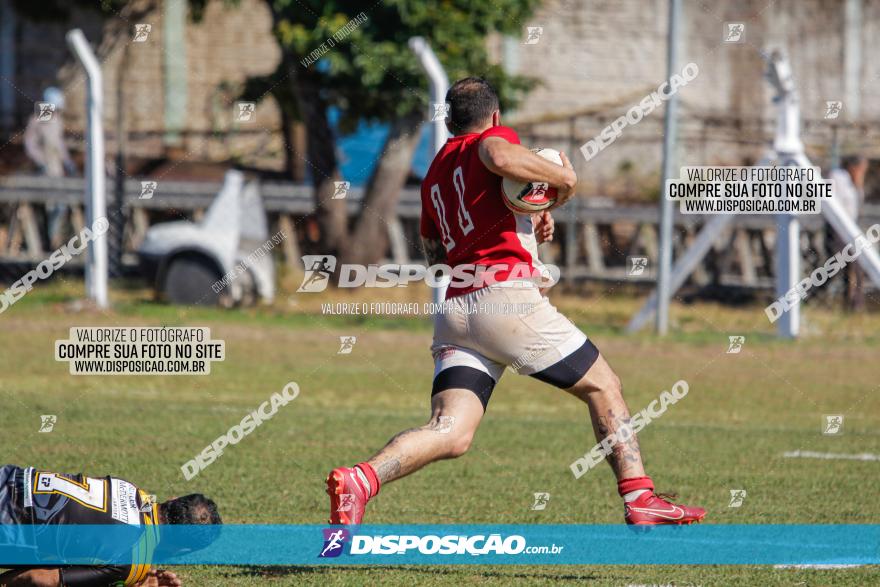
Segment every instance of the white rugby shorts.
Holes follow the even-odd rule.
[[[587,336],[548,301],[531,282],[506,281],[446,300],[443,311],[434,315],[434,337],[431,349],[435,364],[434,378],[452,367],[464,366],[481,371],[497,383],[507,366],[522,375],[535,375],[571,357],[583,362],[583,355],[577,352],[588,343]],[[592,363],[586,365],[574,364],[566,366],[574,373],[584,374]]]

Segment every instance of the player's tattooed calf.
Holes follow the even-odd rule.
[[[631,430],[625,440],[612,445],[612,452],[607,457],[613,469],[623,475],[628,470],[641,464],[640,448],[636,434]],[[600,433],[603,437],[617,433],[620,429],[631,428],[631,417],[625,412],[616,416],[612,410],[608,410],[607,416],[598,417],[598,426]]]
[[[377,475],[382,482],[386,482],[395,479],[400,475],[401,469],[400,461],[396,458],[392,458],[379,464],[375,471]]]

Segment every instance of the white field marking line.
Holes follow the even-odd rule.
[[[880,461],[880,455],[870,453],[850,454],[795,450],[783,453],[783,457],[788,458],[815,458],[820,459],[843,460],[872,461]]]

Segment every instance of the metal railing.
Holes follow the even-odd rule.
[[[562,266],[564,282],[597,281],[626,281],[636,283],[653,283],[656,278],[659,213],[656,205],[618,205],[604,197],[577,198],[555,213],[559,235],[552,247],[541,247],[545,260]],[[75,231],[82,227],[83,182],[82,178],[53,178],[25,175],[0,177],[0,264],[39,262],[49,253],[35,212],[48,203],[65,203],[71,207],[71,225]],[[715,285],[773,290],[775,222],[773,215],[740,215],[726,234],[720,235],[712,252],[690,279],[695,285]],[[197,219],[210,205],[220,189],[222,182],[159,181],[151,198],[141,198],[141,181],[129,180],[124,183],[123,209],[126,217],[123,259],[131,267],[136,261],[134,254],[152,219]],[[271,224],[295,232],[287,237],[298,245],[280,252],[291,269],[302,270],[300,258],[288,258],[310,250],[307,242],[296,242],[304,222],[315,210],[311,185],[284,182],[261,182],[260,191]],[[398,263],[421,257],[417,242],[421,205],[418,187],[406,187],[402,192],[397,205],[397,218],[388,223],[389,232],[398,231],[390,241],[404,244],[404,249],[384,253]],[[820,215],[802,216],[804,268],[807,272],[833,253],[826,238],[825,223]],[[674,214],[675,254],[681,254],[708,216]],[[345,196],[349,215],[360,214],[363,188],[351,188]],[[649,267],[638,276],[628,274],[627,257],[646,256]],[[880,221],[880,206],[866,205],[860,223],[864,228]]]

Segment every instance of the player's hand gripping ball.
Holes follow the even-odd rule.
[[[533,182],[523,183],[507,178],[503,178],[502,187],[504,202],[509,209],[516,213],[529,214],[542,211],[553,205],[557,199],[557,189],[544,182]],[[548,148],[537,148],[531,150],[536,154],[547,160],[562,166],[562,160],[558,151]]]

